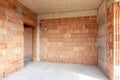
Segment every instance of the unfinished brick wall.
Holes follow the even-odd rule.
[[[33,57],[33,61],[36,61],[36,55],[37,41],[37,15],[29,9],[20,3],[16,0],[1,0],[5,2],[3,3],[6,3],[6,1],[10,3],[9,5],[8,5],[10,10],[20,11],[19,10],[19,9],[22,10],[22,14],[24,18],[23,20],[24,24],[26,24],[33,27],[32,31],[33,33],[33,37],[32,41],[33,45],[32,49]]]
[[[11,15],[2,13],[0,13],[1,17],[0,18],[1,19],[0,22],[0,72],[3,72],[3,76],[5,77],[12,73],[16,72],[17,71],[23,67],[23,60],[24,44],[24,38],[23,34],[24,30],[23,24],[20,23],[19,20],[22,19],[17,16],[14,16],[15,15],[16,15],[14,12],[12,17]]]
[[[32,48],[32,52],[34,56],[33,57],[33,61],[36,61],[36,55],[35,57],[36,53],[36,49],[37,39],[36,35],[37,37],[37,30],[36,32],[37,28],[37,15],[32,11],[16,0],[4,0],[4,3],[9,3],[9,5],[8,5],[10,10],[17,12],[16,11],[19,13],[21,13],[20,16],[22,14],[23,18],[23,23],[32,27],[32,37],[33,37],[32,41],[33,47]],[[20,12],[19,10],[20,8]],[[22,13],[21,12],[22,9]]]
[[[120,55],[119,51],[120,39],[119,41],[120,31],[120,27],[119,29],[120,23],[119,25],[120,21],[119,23],[120,17],[120,2],[115,2],[110,6],[108,7],[107,12],[107,39],[106,37],[107,41],[107,52],[106,50],[107,54],[106,52],[107,60],[107,66],[106,68],[107,72],[106,72],[110,79],[113,80],[119,80],[120,78],[120,57],[119,53]]]
[[[40,24],[41,29],[40,33],[41,45],[41,61],[55,62],[68,63],[86,64],[90,64],[97,65],[97,52],[96,41],[98,33],[97,22],[96,23],[97,17],[95,16],[89,16],[87,17],[81,17],[73,18],[55,19],[41,20],[41,26]]]
[[[24,55],[23,57],[24,51],[24,29],[23,25],[24,23],[29,25],[34,26],[36,26],[36,22],[35,17],[36,19],[36,14],[35,14],[20,3],[18,1],[14,0],[1,0],[0,3],[0,79],[9,75],[17,71],[18,71],[23,68],[24,64],[23,59],[24,61]],[[37,27],[33,27],[35,28]]]

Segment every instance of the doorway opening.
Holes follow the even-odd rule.
[[[24,63],[25,65],[30,62],[32,61],[32,55],[33,57],[32,50],[32,35],[33,31],[32,33],[32,27],[28,25],[24,24]]]

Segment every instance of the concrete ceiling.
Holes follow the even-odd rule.
[[[46,14],[60,12],[65,12],[74,11],[89,10],[97,9],[100,4],[102,0],[17,0],[33,11],[38,14]]]

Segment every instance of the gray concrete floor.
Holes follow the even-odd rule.
[[[20,71],[16,73],[11,75],[8,77],[2,80],[109,80],[105,75],[105,74],[101,72],[101,71],[98,67],[89,65],[72,64],[68,64],[52,63],[48,63],[40,62],[42,63],[34,62],[28,62],[24,69],[23,69]]]

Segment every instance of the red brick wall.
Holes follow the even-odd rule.
[[[98,33],[97,24],[96,20],[97,20],[96,16],[90,16],[88,17],[81,17],[73,18],[55,19],[41,20],[41,26],[40,24],[41,29],[40,33],[41,45],[41,61],[57,62],[68,63],[88,64],[98,65],[97,64],[97,51],[96,42]]]
[[[119,35],[120,30],[119,26],[120,10],[120,2],[114,2],[107,10],[107,39],[106,37],[107,41],[107,49],[106,53],[107,51],[106,55],[107,57],[106,72],[107,74],[111,80],[119,80],[120,78],[119,69],[120,71],[120,60],[119,60],[120,58],[119,53],[120,55],[119,50],[120,41],[119,39],[120,33]]]
[[[24,29],[23,25],[16,21],[15,19],[20,19],[21,18],[16,17],[14,18],[12,15],[12,19],[11,18],[11,16],[6,15],[2,16],[3,17],[4,17],[8,16],[8,20],[11,19],[12,21],[7,21],[7,18],[4,19],[6,20],[2,20],[2,19],[0,16],[1,21],[0,19],[0,72],[3,72],[4,77],[5,77],[12,73],[17,71],[18,70],[23,67],[23,53],[24,49],[23,51],[24,47],[24,37],[23,35]],[[2,15],[1,12],[0,15]],[[15,20],[15,23],[14,21]]]
[[[23,23],[33,26],[36,26],[36,14],[31,11],[20,3],[18,1],[14,0],[1,0],[0,3],[0,80],[1,80],[1,78],[5,77],[17,71],[18,71],[23,68],[24,64],[23,59],[24,61],[24,33],[23,35],[24,30]],[[17,10],[16,10],[18,7],[22,9],[21,10],[23,11],[22,15],[20,12],[19,14]],[[36,27],[33,28],[36,29]]]

